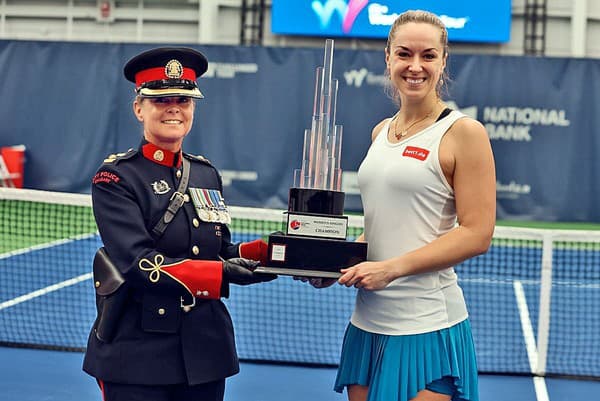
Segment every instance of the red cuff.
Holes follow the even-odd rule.
[[[240,257],[253,260],[260,261],[260,264],[264,266],[267,264],[268,249],[268,245],[263,239],[258,239],[250,242],[241,243],[239,246],[239,251]]]
[[[176,264],[162,266],[161,270],[185,287],[192,295],[198,298],[209,299],[219,299],[222,281],[222,261],[190,260],[188,259]]]

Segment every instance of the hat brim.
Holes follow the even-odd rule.
[[[198,88],[189,89],[175,88],[153,89],[146,88],[142,88],[138,90],[138,95],[145,97],[170,97],[179,96],[190,97],[200,99],[204,97]]]

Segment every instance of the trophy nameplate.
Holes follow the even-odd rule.
[[[256,271],[276,274],[309,277],[327,277],[336,278],[341,275],[340,269],[351,266],[366,260],[367,254],[367,243],[347,241],[348,217],[343,215],[344,205],[344,192],[340,191],[342,171],[340,165],[342,134],[342,125],[335,125],[335,115],[338,81],[331,78],[333,55],[333,40],[327,39],[325,46],[324,66],[317,68],[314,103],[311,129],[305,129],[302,167],[294,172],[294,186],[290,188],[284,229],[282,233],[270,234],[268,242],[268,258],[267,265],[258,267]]]

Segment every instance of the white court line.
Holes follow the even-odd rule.
[[[519,281],[514,281],[513,285],[517,304],[519,311],[522,329],[528,357],[531,372],[535,373],[537,369],[538,353],[535,338],[522,283]],[[537,399],[539,401],[549,401],[549,397],[544,377],[538,376],[534,376],[533,381]]]
[[[21,249],[13,251],[8,252],[0,255],[0,259],[3,259],[23,254],[30,252],[49,248],[54,247],[76,241],[91,238],[97,236],[97,233],[93,233],[91,234],[83,234],[66,239],[63,239],[50,242]]]
[[[459,278],[459,283],[493,284],[494,285],[509,285],[514,286],[514,279],[505,279],[475,278]],[[573,281],[559,280],[552,281],[552,285],[556,287],[561,286],[584,289],[600,289],[600,283],[590,283]],[[519,280],[522,284],[529,285],[541,285],[542,280],[534,280],[530,279],[528,280]]]
[[[464,282],[482,284],[505,285],[509,285],[513,286],[514,280],[513,278],[500,279],[488,278],[482,278],[484,277],[476,278],[459,278],[459,282]],[[533,285],[539,285],[541,281],[539,280],[521,280],[521,282],[526,284]]]
[[[0,310],[2,310],[33,299],[47,294],[61,289],[66,287],[74,285],[92,278],[92,273],[87,273],[81,275],[37,290],[1,303],[0,304]]]

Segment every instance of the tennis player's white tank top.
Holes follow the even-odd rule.
[[[454,122],[465,115],[457,111],[453,111],[445,117],[418,133],[398,143],[391,143],[388,139],[389,120],[384,126],[372,144],[358,171],[358,181],[362,198],[365,218],[365,238],[368,243],[368,260],[379,261],[395,257],[426,245],[456,226],[456,214],[454,194],[443,173],[439,160],[438,152],[441,139]],[[429,332],[449,327],[466,319],[468,315],[463,295],[452,267],[444,270],[398,278],[382,290],[370,291],[359,289],[357,295],[355,309],[351,319],[352,324],[366,331],[390,335],[405,335]]]

